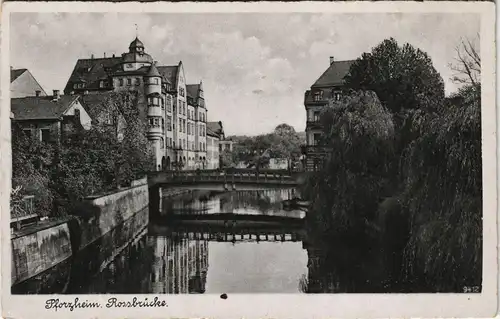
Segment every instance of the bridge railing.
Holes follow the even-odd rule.
[[[296,180],[291,176],[287,170],[258,170],[260,171],[245,169],[233,169],[231,170],[202,170],[180,171],[165,171],[150,173],[156,176],[160,176],[167,181],[186,182],[196,182],[200,181],[213,182],[221,182],[228,183],[241,181],[262,182],[271,182],[290,183]]]

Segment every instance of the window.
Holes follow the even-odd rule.
[[[127,85],[130,86],[132,85],[132,79],[128,78],[127,81]]]
[[[120,77],[119,82],[119,86],[123,86],[124,84],[123,78],[122,80]]]
[[[341,94],[339,92],[335,92],[337,93],[334,93],[334,98],[336,101],[340,101],[341,97]]]
[[[182,114],[182,102],[179,98],[178,102],[179,114]]]
[[[160,140],[160,148],[163,149],[164,149],[164,140],[162,137]]]
[[[182,144],[182,139],[179,139],[179,147],[182,148],[183,142]]]
[[[166,100],[167,107],[167,111],[170,112],[172,111],[172,100],[170,95],[167,95],[167,102]]]
[[[99,88],[104,88],[104,82],[102,79],[99,83]]]
[[[80,118],[80,110],[79,109],[75,109],[74,112],[75,119],[76,117],[77,119]]]
[[[202,152],[203,149],[202,146],[202,142],[199,142],[199,148]]]
[[[160,104],[163,111],[165,109],[164,104],[164,100],[162,99],[158,100],[160,101]]]
[[[161,120],[161,127],[163,131],[165,128],[164,126],[166,125],[164,125],[165,123],[165,122],[163,118]]]
[[[313,136],[313,145],[319,145],[320,141],[321,135],[320,133],[315,133]]]
[[[159,83],[159,79],[157,78],[154,79],[154,84],[158,85]]]
[[[187,132],[189,136],[191,132],[191,130],[190,123],[188,123],[187,128]]]
[[[314,114],[313,117],[313,121],[315,122],[319,122],[320,120],[320,112],[318,111],[316,111],[312,114]]]
[[[159,119],[158,118],[154,118],[154,127],[159,127],[160,126]]]
[[[186,141],[187,140],[183,139],[183,147],[186,148]]]
[[[40,129],[41,135],[40,133],[40,138],[41,142],[49,142],[50,140],[50,129]]]
[[[319,92],[315,92],[314,95],[314,101],[321,101],[322,97],[321,91],[317,91]]]
[[[182,123],[182,119],[179,119],[179,131],[182,132],[182,126],[183,128]]]
[[[171,116],[167,116],[167,129],[168,131],[172,131],[172,118]]]
[[[179,91],[180,96],[184,96],[183,97],[185,96],[184,88],[180,88]]]

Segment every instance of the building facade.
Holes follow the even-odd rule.
[[[210,169],[217,169],[220,167],[220,163],[219,142],[220,140],[219,135],[209,130],[208,129],[207,136],[207,168]]]
[[[48,143],[58,143],[68,133],[73,131],[76,126],[87,130],[91,128],[91,119],[85,109],[82,105],[78,96],[61,96],[57,90],[55,90],[53,96],[35,96],[11,99],[11,117],[12,123],[16,125],[22,130],[24,134],[33,139]]]
[[[16,98],[32,96],[47,96],[46,92],[45,92],[41,86],[30,72],[29,70],[25,69],[15,69],[11,68],[10,75],[10,98]]]
[[[137,38],[130,43],[128,52],[124,53],[119,57],[114,56],[110,57],[83,59],[78,60],[64,90],[65,94],[74,95],[99,94],[111,91],[119,92],[124,91],[134,92],[138,98],[138,105],[141,115],[148,124],[147,137],[155,156],[155,166],[158,170],[167,169],[192,169],[206,166],[206,110],[202,84],[191,85],[187,84],[182,62],[172,66],[159,66],[145,50],[144,44]]]
[[[333,57],[330,57],[330,65],[326,70],[305,93],[304,99],[304,103],[306,111],[306,144],[304,152],[305,158],[304,166],[306,170],[311,171],[317,170],[320,165],[325,154],[325,150],[319,144],[322,132],[320,117],[321,113],[328,105],[330,100],[340,100],[343,83],[343,79],[349,71],[350,67],[354,61],[353,60],[345,61],[335,61]]]

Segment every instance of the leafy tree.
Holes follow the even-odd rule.
[[[146,121],[142,116],[137,105],[137,96],[129,92],[110,93],[102,103],[93,105],[96,118],[106,120],[102,121],[97,120],[90,131],[79,130],[72,133],[58,150],[57,162],[53,174],[53,187],[57,192],[59,205],[67,208],[89,195],[115,189],[120,186],[128,185],[134,179],[142,177],[144,173],[153,169],[153,155],[146,136]],[[119,125],[122,116],[126,124],[122,130]]]
[[[324,129],[322,144],[330,151],[321,170],[309,180],[308,196],[313,204],[313,218],[320,218],[312,224],[319,226],[320,233],[333,231],[340,234],[354,231],[365,230],[366,222],[374,218],[374,209],[377,205],[379,200],[385,193],[388,181],[387,176],[389,160],[392,154],[394,131],[394,126],[391,115],[381,104],[374,92],[357,91],[351,93],[340,101],[331,101],[329,106],[322,115],[321,119]],[[335,224],[335,231],[331,228]]]
[[[412,226],[411,237],[406,250],[406,267],[408,280],[415,281],[424,286],[443,291],[460,291],[465,286],[481,286],[482,252],[482,183],[481,128],[480,100],[472,100],[470,94],[476,88],[466,87],[459,91],[458,95],[462,96],[458,103],[445,108],[442,114],[431,119],[425,125],[425,133],[413,143],[406,158],[406,184],[405,199],[410,215],[410,222]]]
[[[11,143],[12,147],[12,185],[13,189],[19,188],[18,196],[34,195],[35,208],[38,214],[45,216],[50,215],[52,211],[52,206],[53,194],[49,187],[50,178],[49,167],[52,163],[53,157],[53,148],[51,144],[42,143],[38,140],[27,137],[20,127],[14,122],[12,125]]]
[[[364,53],[361,58],[357,59],[351,67],[349,73],[344,79],[346,87],[352,89],[372,90],[376,93],[383,105],[387,107],[393,114],[398,114],[401,110],[410,109],[428,108],[441,103],[444,98],[444,83],[441,76],[433,66],[430,57],[424,52],[408,44],[399,46],[395,39],[391,38],[382,42],[369,53]]]

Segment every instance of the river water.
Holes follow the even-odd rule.
[[[203,192],[195,192],[173,199],[163,199],[160,216],[150,217],[149,226],[136,240],[123,251],[104,269],[84,282],[73,281],[67,289],[67,293],[167,293],[171,294],[188,293],[299,293],[304,290],[304,284],[308,274],[308,256],[297,230],[250,227],[243,233],[224,235],[207,227],[198,228],[174,226],[164,221],[173,214],[210,214],[231,213],[236,214],[304,217],[305,213],[301,211],[285,211],[282,207],[282,201],[296,196],[293,189],[274,189],[263,191],[244,191],[223,193]]]

